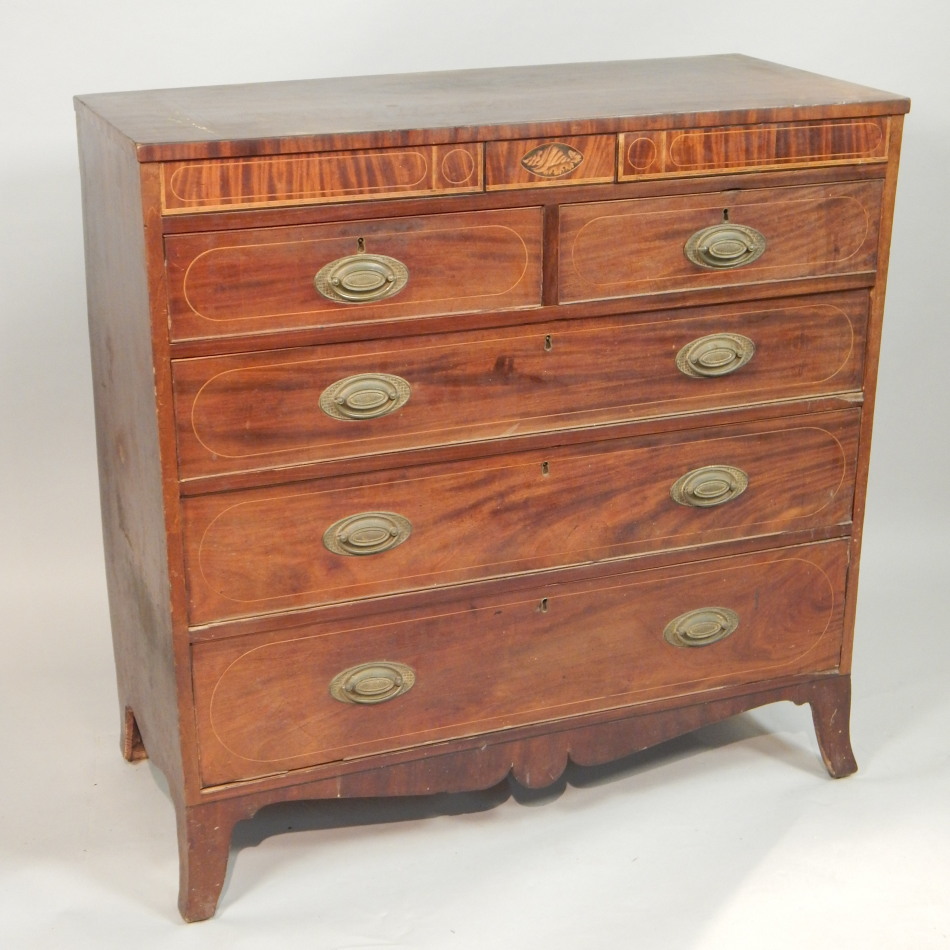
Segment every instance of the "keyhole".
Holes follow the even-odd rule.
[[[548,461],[543,461],[541,464],[541,471],[543,476],[549,475],[549,465]]]
[[[544,337],[544,351],[551,351],[553,348],[553,340],[552,335],[549,334]]]
[[[549,603],[548,598],[542,598],[538,606],[538,612],[543,613],[547,613],[549,608]]]
[[[729,210],[727,209],[723,209],[723,221],[728,221],[729,219]]]
[[[365,242],[363,237],[358,237],[357,241],[358,253],[365,253]]]

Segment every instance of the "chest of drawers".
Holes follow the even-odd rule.
[[[727,56],[81,96],[77,99],[103,520],[125,756],[151,757],[167,778],[179,822],[182,916],[191,921],[214,914],[234,823],[273,801],[441,792],[489,787],[508,776],[535,788],[556,780],[568,763],[597,764],[770,701],[810,703],[823,760],[834,777],[855,770],[848,734],[850,653],[887,257],[905,99],[744,57]]]

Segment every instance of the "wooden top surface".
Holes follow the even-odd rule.
[[[900,113],[908,111],[910,101],[899,96],[740,55],[732,55],[353,77],[77,96],[77,108],[88,107],[137,145],[140,161],[167,160],[347,148],[367,148],[494,138],[520,138],[685,126]]]

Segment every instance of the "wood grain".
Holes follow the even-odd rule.
[[[480,127],[490,127],[493,139],[527,139],[645,129],[821,119],[902,113],[910,108],[907,98],[740,55],[733,55],[466,70],[382,76],[346,77],[270,83],[85,95],[78,98],[134,141],[141,161],[171,160],[346,149],[398,147],[418,143],[474,141]]]
[[[656,177],[702,175],[715,172],[794,166],[801,167],[887,161],[888,119],[884,117],[869,118],[805,123],[764,124],[697,129],[628,132],[620,136],[619,151],[620,161],[619,180],[624,181]]]
[[[569,205],[561,208],[560,301],[569,302],[819,276],[823,275],[873,271],[876,261],[881,210],[882,183],[876,181],[822,186],[728,192],[718,194]],[[721,224],[725,221],[757,229],[765,238],[766,250],[755,262],[724,270],[710,270],[695,265],[684,255],[684,246],[692,234],[705,228]]]
[[[175,361],[174,368],[179,463],[183,479],[390,452],[423,446],[450,445],[769,401],[861,389],[868,295],[857,293],[657,313],[644,318],[621,317],[541,324],[533,327],[434,335],[376,344],[370,352],[364,344],[311,347],[267,353]],[[334,382],[361,373],[395,374],[412,386],[408,404],[384,417],[356,421],[334,419],[319,409],[320,394]],[[708,334],[739,333],[752,340],[757,350],[751,362],[732,375],[704,379],[688,378],[676,368],[676,355],[683,346]]]
[[[600,763],[767,701],[809,703],[827,771],[838,777],[856,768],[848,734],[850,656],[883,302],[904,98],[736,55],[634,63],[577,64],[77,97],[105,545],[125,757],[151,757],[165,775],[178,820],[181,914],[189,921],[212,915],[222,886],[233,824],[273,801],[485,788],[510,776],[533,788],[555,781],[568,763]],[[407,261],[411,279],[398,295],[352,307],[319,298],[312,277],[328,261],[363,250]],[[356,428],[321,415],[319,396],[331,382],[366,371],[407,377],[411,398],[396,412]],[[404,542],[374,557],[334,555],[322,543],[330,523],[361,511],[399,511],[413,526]],[[764,233],[766,253],[735,270],[699,270],[683,255],[686,237],[726,220]],[[752,361],[728,377],[690,380],[672,367],[683,345],[715,332],[747,335],[757,347]],[[389,702],[361,707],[331,698],[328,683],[351,666],[385,661],[413,669],[413,688]],[[669,495],[676,479],[704,465],[736,466],[749,477],[747,490],[720,507],[686,508]],[[737,611],[732,635],[701,647],[673,646],[662,632],[675,615],[704,606]]]
[[[163,458],[162,437],[168,435],[156,403],[156,390],[165,393],[166,375],[155,373],[151,308],[156,295],[155,273],[142,263],[152,258],[156,247],[146,241],[146,225],[154,212],[149,201],[149,183],[131,149],[95,116],[82,109],[77,116],[80,145],[90,343],[93,374],[101,509],[111,623],[117,677],[120,742],[123,753],[130,761],[150,756],[172,786],[180,789],[194,772],[193,761],[184,761],[179,701],[179,682],[190,675],[176,656],[183,643],[174,639],[172,609],[176,596],[169,565],[164,496],[168,457]]]
[[[822,673],[817,676],[772,679],[766,687],[720,688],[712,695],[699,693],[656,702],[647,702],[620,710],[479,736],[476,740],[436,743],[367,760],[358,759],[289,772],[270,780],[225,785],[209,791],[206,801],[182,812],[178,836],[183,857],[179,906],[186,921],[204,920],[213,914],[226,876],[230,836],[237,821],[252,818],[259,809],[274,802],[442,793],[494,787],[510,775],[526,786],[542,786],[560,764],[592,765],[608,762],[765,704],[784,701],[811,705],[816,723],[821,722],[820,736],[827,732],[829,714],[839,721],[850,703],[850,677]],[[821,744],[821,752],[832,775],[846,774],[854,760],[846,740],[839,740],[834,748]],[[851,764],[833,756],[838,750]]]
[[[361,323],[382,319],[417,319],[428,315],[538,306],[541,300],[541,214],[538,208],[517,209],[311,225],[306,227],[200,233],[166,238],[171,338],[176,339],[246,335],[298,327]],[[378,302],[342,303],[326,299],[314,289],[314,276],[328,263],[359,252],[361,238],[366,252],[395,258],[409,268],[409,282],[401,292]]]
[[[184,503],[186,558],[193,624],[249,615],[626,556],[658,550],[849,521],[858,410],[848,410],[815,418],[805,417],[714,430],[596,443],[569,450],[499,456],[479,464],[459,463],[186,499]],[[323,545],[323,534],[340,518],[371,511],[393,512],[409,520],[413,533],[403,544],[375,555],[354,557],[332,553]],[[749,476],[749,488],[737,498],[713,508],[688,508],[671,500],[670,488],[677,479],[702,465],[735,465]]]
[[[845,622],[845,643],[846,647],[844,671],[851,672],[851,648],[855,629],[860,561],[871,454],[872,435],[877,389],[878,367],[883,331],[884,309],[894,208],[896,196],[903,122],[903,117],[899,116],[892,120],[889,160],[884,195],[884,209],[880,239],[877,280],[870,296],[870,311],[868,353],[865,363],[864,390],[866,394],[867,411],[863,413],[856,481],[854,512],[855,516],[851,555],[853,566],[849,574],[848,598]]]
[[[491,142],[486,146],[486,189],[491,190],[503,190],[517,188],[562,186],[571,184],[612,182],[616,180],[616,159],[617,141],[615,136],[564,136],[555,140],[539,139]],[[565,148],[577,163],[572,169],[555,164],[560,152]]]
[[[783,675],[835,669],[839,657],[842,602],[838,595],[847,563],[847,542],[833,542],[808,548],[721,560],[612,578],[609,584],[564,585],[513,601],[497,602],[489,595],[468,599],[436,616],[404,616],[376,627],[341,631],[319,629],[265,642],[244,638],[195,647],[195,682],[202,776],[211,785],[339,759],[391,751],[410,746],[627,705],[649,699]],[[355,664],[380,659],[398,660],[416,671],[416,685],[401,697],[375,706],[346,705],[329,697],[329,681],[340,671]],[[731,636],[705,647],[676,648],[662,636],[666,623],[685,610],[711,605],[725,605],[739,613],[739,628]],[[491,656],[491,671],[485,670],[484,656]]]
[[[230,207],[255,208],[388,198],[403,195],[419,196],[478,192],[483,189],[483,146],[477,142],[386,150],[337,152],[275,157],[165,163],[162,167],[162,209],[167,214],[223,210]]]

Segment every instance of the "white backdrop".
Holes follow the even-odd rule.
[[[798,0],[793,4],[587,0],[583,3],[489,0],[480,3],[203,0],[53,2],[5,0],[0,18],[0,64],[7,93],[0,124],[3,207],[0,254],[2,508],[3,680],[0,686],[4,779],[0,815],[0,944],[16,948],[167,946],[254,947],[281,939],[286,947],[590,947],[619,942],[638,947],[941,947],[950,944],[950,736],[948,604],[948,270],[950,133],[946,6],[926,0]],[[841,784],[824,778],[805,710],[774,706],[608,769],[573,775],[572,784],[516,801],[496,793],[428,801],[278,809],[239,829],[237,854],[216,922],[185,927],[174,912],[177,871],[171,806],[154,770],[120,761],[102,565],[85,308],[79,187],[71,97],[75,93],[371,73],[742,52],[911,96],[895,222],[855,663],[854,739],[862,772]]]

